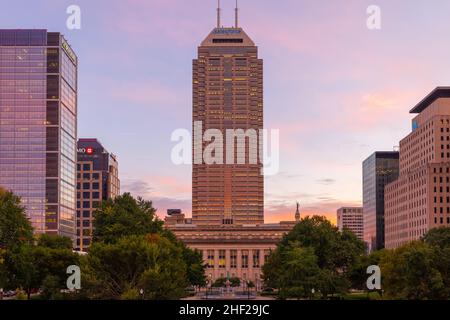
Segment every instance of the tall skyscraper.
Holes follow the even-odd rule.
[[[393,152],[376,152],[363,162],[363,210],[364,238],[369,252],[384,248],[385,208],[384,199],[385,185],[397,179],[399,172],[399,152],[391,151]]]
[[[227,130],[254,130],[257,138],[259,130],[263,129],[263,61],[258,58],[258,49],[248,35],[238,26],[237,9],[235,27],[223,28],[220,23],[220,8],[218,8],[218,18],[217,25],[201,44],[198,50],[198,58],[193,61],[193,88],[194,160],[192,182],[193,221],[198,225],[231,225],[260,224],[264,223],[264,179],[261,171],[262,166],[260,162],[251,164],[250,152],[258,152],[258,143],[251,139],[250,135],[245,139],[247,144],[244,152],[238,150],[238,154],[234,154],[234,164],[210,164],[206,164],[198,150],[204,149],[209,143],[201,140],[206,130],[213,129],[220,130],[224,138],[223,144],[224,156],[227,151],[225,139]],[[245,164],[237,164],[239,156],[245,156]],[[196,131],[195,124],[201,123],[202,129]]]
[[[237,129],[258,131],[263,128],[263,107],[262,60],[258,59],[258,50],[254,43],[238,25],[237,7],[235,27],[223,28],[220,22],[220,8],[218,8],[218,19],[217,26],[202,43],[198,50],[198,59],[194,60],[193,103],[194,136],[193,195],[193,219],[186,218],[182,213],[169,211],[165,223],[166,228],[172,230],[176,236],[188,246],[200,252],[207,267],[207,276],[211,281],[225,277],[237,277],[245,281],[251,280],[259,291],[262,283],[262,267],[283,236],[293,228],[295,221],[286,221],[270,224],[264,224],[264,186],[261,163],[253,164],[247,159],[261,146],[253,144],[244,151],[238,151],[237,157],[246,157],[246,164],[206,164],[196,152],[206,145],[201,139],[207,129],[216,129],[226,138],[226,129]],[[299,207],[295,219],[300,219]],[[202,130],[197,129],[200,121]]]
[[[76,250],[83,251],[87,251],[91,244],[93,228],[93,214],[103,200],[113,199],[120,194],[120,182],[118,174],[118,164],[117,157],[113,154],[108,152],[97,139],[78,139],[78,146],[77,179],[77,233]]]
[[[413,240],[419,239],[428,231],[433,228],[443,226],[450,226],[450,87],[439,87],[434,90],[413,108],[409,113],[417,114],[412,121],[412,132],[405,137],[400,143],[400,175],[398,179],[386,186],[385,200],[386,208],[386,248],[395,248]]]
[[[58,234],[74,238],[76,230],[75,222],[76,214],[76,181],[75,183],[77,120],[77,56],[61,34],[42,30],[0,30],[0,185],[21,197],[23,205],[36,233]]]
[[[364,234],[363,211],[363,207],[344,207],[337,210],[337,223],[339,231],[343,231],[344,228],[346,228],[353,232],[361,241],[364,241]]]

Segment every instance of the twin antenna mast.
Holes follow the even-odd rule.
[[[217,28],[221,28],[222,27],[221,22],[221,9],[220,0],[218,0],[217,15]],[[235,26],[233,26],[237,29],[239,26],[239,15],[238,0],[236,0],[235,15]]]

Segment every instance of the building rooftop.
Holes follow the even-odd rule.
[[[416,114],[420,113],[424,110],[439,98],[450,98],[450,86],[445,86],[447,87],[437,87],[413,108],[410,111],[411,114]]]
[[[216,46],[223,47],[231,46],[232,47],[240,46],[243,47],[251,47],[255,46],[255,44],[242,28],[237,28],[233,27],[229,28],[222,27],[220,28],[214,28],[212,31],[201,44],[202,47]]]

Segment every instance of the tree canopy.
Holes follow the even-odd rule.
[[[364,245],[362,241],[358,240],[354,234],[347,230],[341,232],[324,217],[315,216],[302,219],[282,240],[274,252],[270,256],[263,268],[263,272],[266,286],[279,289],[280,297],[285,298],[291,297],[300,298],[310,297],[312,292],[321,292],[322,296],[344,293],[350,286],[350,276],[349,272],[364,253]]]
[[[27,217],[26,217],[24,208],[20,205],[20,198],[15,195],[11,192],[0,189],[0,248],[5,248],[18,245],[22,243],[28,243],[32,241],[33,237],[33,229]]]
[[[157,218],[156,211],[153,207],[151,201],[146,201],[141,198],[135,199],[128,192],[121,196],[102,202],[101,207],[97,209],[94,215],[94,224],[93,241],[97,242],[112,243],[125,236],[136,235],[145,235],[151,233],[155,233],[162,232],[162,228],[163,222]]]
[[[181,297],[188,285],[204,285],[205,281],[203,260],[199,253],[188,248],[169,231],[163,228],[162,221],[157,218],[156,211],[150,201],[146,201],[140,198],[134,199],[129,193],[124,195],[104,202],[95,214],[93,243],[86,258],[84,256],[83,270],[86,280],[86,294],[91,297],[105,299],[134,299],[138,298],[153,299],[175,299]],[[140,296],[141,289],[145,295]]]

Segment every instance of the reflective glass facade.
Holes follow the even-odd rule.
[[[385,234],[384,230],[385,226],[384,219],[385,209],[384,198],[385,186],[398,178],[399,172],[399,152],[376,152],[363,162],[363,213],[364,239],[369,251],[378,250],[384,248],[385,238]]]
[[[27,213],[37,233],[51,233],[74,237],[75,231],[75,166],[76,162],[77,58],[63,37],[58,33],[50,33],[45,30],[0,30],[0,185],[11,190],[21,197]]]

